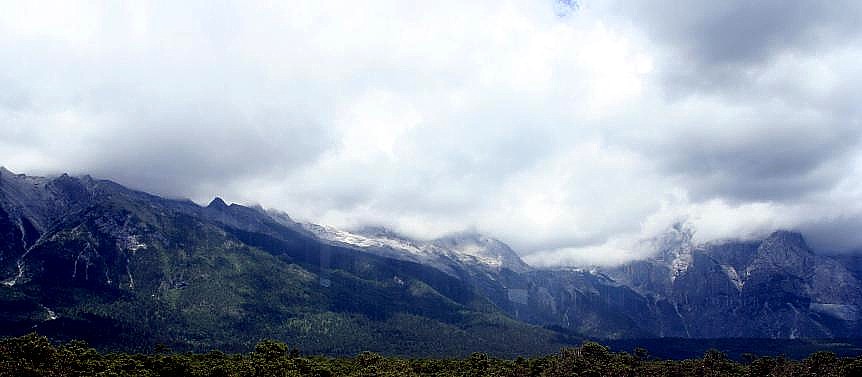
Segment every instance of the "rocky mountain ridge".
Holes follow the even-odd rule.
[[[409,355],[465,355],[475,350],[509,356],[526,347],[538,352],[550,352],[566,343],[558,333],[511,319],[463,281],[424,265],[375,255],[325,243],[283,216],[271,215],[260,208],[229,204],[219,199],[204,207],[186,200],[167,199],[128,189],[109,181],[67,176],[35,178],[4,171],[0,171],[0,284],[0,334],[17,335],[35,330],[58,339],[83,338],[102,348],[148,350],[158,342],[183,350],[246,350],[262,338],[284,339],[310,353],[353,354],[363,350]]]
[[[682,224],[643,244],[656,250],[653,257],[611,268],[536,270],[525,263],[504,243],[472,231],[428,241],[413,240],[381,227],[349,231],[293,221],[286,213],[227,203],[217,197],[205,207],[186,200],[167,199],[128,189],[110,181],[64,175],[50,178],[29,177],[1,169],[0,176],[0,329],[11,335],[35,327],[58,336],[97,335],[108,344],[135,344],[158,341],[189,350],[218,344],[227,349],[240,349],[257,335],[293,339],[310,349],[328,353],[396,347],[406,336],[412,346],[432,349],[441,335],[461,337],[465,348],[482,347],[508,352],[515,346],[545,351],[585,336],[607,338],[689,337],[827,338],[859,335],[862,292],[857,269],[848,269],[842,261],[814,253],[799,233],[779,231],[761,240],[694,243],[691,229]]]
[[[673,306],[685,328],[686,337],[759,337],[782,338],[852,336],[859,327],[858,313],[862,297],[862,285],[852,272],[832,258],[815,254],[806,243],[801,234],[787,231],[777,231],[762,240],[746,241],[724,241],[695,245],[690,242],[690,233],[681,238],[688,241],[668,246],[677,250],[660,250],[659,257],[634,262],[604,271],[613,279],[632,288],[655,302],[664,302]],[[669,261],[661,255],[682,255],[686,262],[680,263],[678,258]]]

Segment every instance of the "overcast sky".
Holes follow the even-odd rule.
[[[212,197],[284,210],[297,219],[344,227],[375,223],[423,238],[466,229],[478,230],[509,243],[535,265],[613,263],[633,257],[635,240],[655,235],[676,221],[689,221],[702,241],[730,237],[754,237],[777,228],[800,229],[819,251],[845,252],[862,248],[862,106],[862,1],[830,1],[584,1],[579,4],[552,1],[315,1],[265,3],[208,1],[46,3],[0,0],[0,165],[24,174],[87,173],[151,192],[207,203]]]

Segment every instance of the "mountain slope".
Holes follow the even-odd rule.
[[[799,233],[778,231],[760,241],[726,241],[697,245],[691,243],[690,231],[677,228],[672,232],[687,233],[678,238],[683,242],[667,244],[670,249],[660,250],[658,257],[631,263],[605,271],[614,279],[635,289],[644,296],[674,307],[679,320],[685,325],[684,337],[754,337],[777,338],[816,337],[856,337],[861,329],[858,314],[862,298],[862,283],[842,264],[831,258],[814,254]]]
[[[128,189],[110,181],[64,175],[51,178],[30,177],[0,170],[0,334],[17,335],[34,329],[57,338],[84,338],[104,348],[147,349],[160,342],[182,350],[245,350],[264,336],[284,340],[310,353],[349,354],[365,349],[404,355],[457,355],[479,350],[502,355],[548,352],[586,336],[604,338],[703,337],[855,337],[862,332],[859,311],[862,301],[859,268],[849,269],[837,259],[815,254],[799,233],[779,231],[762,240],[693,243],[693,230],[681,224],[643,245],[655,249],[654,257],[611,268],[539,270],[526,265],[510,247],[492,238],[468,232],[428,241],[414,240],[379,227],[351,231],[295,222],[285,213],[226,203],[217,197],[205,207],[186,200],[171,200]]]
[[[368,229],[351,232],[310,225],[305,226],[324,240],[374,254],[416,261],[436,268],[466,282],[515,319],[601,338],[659,337],[693,337],[697,338],[732,337],[784,338],[807,337],[853,337],[860,333],[859,313],[861,292],[859,278],[835,259],[814,254],[799,233],[779,231],[762,240],[744,241],[723,241],[696,245],[693,241],[693,229],[684,224],[677,224],[659,237],[644,241],[642,246],[656,251],[652,258],[631,262],[615,268],[538,270],[504,258],[519,258],[506,247],[493,247],[500,242],[474,234],[464,234],[431,241],[416,241],[384,229]]]
[[[188,201],[169,200],[130,190],[111,182],[82,177],[32,178],[0,171],[0,234],[3,238],[0,302],[0,332],[17,335],[33,328],[59,338],[82,337],[104,347],[148,349],[159,341],[178,349],[246,349],[261,338],[270,337],[286,340],[306,351],[345,354],[366,350],[415,355],[450,355],[482,350],[500,354],[552,351],[560,346],[559,334],[510,319],[467,284],[439,270],[413,262],[391,259],[321,242],[300,228],[288,226],[259,209],[227,204],[218,199],[205,208]]]

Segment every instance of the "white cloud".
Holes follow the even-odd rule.
[[[90,173],[153,192],[207,201],[213,196],[284,209],[297,218],[343,226],[375,222],[426,238],[470,227],[509,241],[535,264],[612,263],[641,255],[631,245],[684,217],[697,226],[699,239],[754,236],[777,227],[805,229],[819,248],[844,250],[862,247],[862,239],[843,235],[862,221],[859,160],[860,114],[854,100],[860,94],[858,28],[830,10],[809,19],[770,3],[749,11],[733,2],[714,12],[708,2],[686,3],[687,13],[646,12],[641,2],[588,1],[565,11],[551,0],[441,2],[419,4],[401,1],[253,3],[249,2],[57,3],[8,3],[0,16],[0,163],[25,173]],[[727,19],[737,17],[753,28],[759,19],[784,10],[794,13],[763,25],[764,34],[742,41],[697,32],[733,28]],[[767,37],[796,26],[802,31],[779,43]]]

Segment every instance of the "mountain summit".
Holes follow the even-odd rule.
[[[363,350],[412,355],[458,355],[480,349],[499,354],[516,354],[528,342],[536,352],[550,352],[562,345],[554,332],[512,320],[468,283],[425,264],[380,256],[328,243],[289,221],[289,217],[216,199],[204,208],[186,200],[171,200],[128,189],[109,181],[64,175],[56,177],[31,177],[1,172],[0,177],[0,312],[0,334],[17,335],[34,329],[58,339],[83,338],[100,347],[147,350],[158,342],[186,350],[244,350],[262,338],[279,338],[313,353],[354,354]]]
[[[365,350],[411,355],[458,355],[478,350],[503,355],[550,352],[583,336],[609,338],[692,337],[828,338],[857,336],[861,331],[862,284],[852,271],[834,259],[814,253],[799,233],[780,230],[760,240],[695,243],[692,228],[681,223],[640,246],[653,248],[652,257],[613,268],[595,269],[538,269],[528,266],[506,243],[471,231],[430,240],[417,240],[380,227],[351,231],[294,221],[283,212],[226,203],[217,197],[205,208],[187,200],[166,199],[86,176],[31,177],[2,170],[0,179],[0,334],[17,335],[34,329],[58,339],[84,338],[101,347],[144,350],[159,342],[184,350],[244,350],[261,338],[281,338],[311,353],[350,354]]]
[[[531,269],[508,245],[496,239],[479,234],[475,232],[462,232],[437,239],[432,241],[433,244],[445,250],[451,250],[464,255],[472,256],[485,265],[509,269],[516,272],[525,272]]]
[[[846,268],[831,258],[817,255],[810,249],[800,233],[782,230],[774,232],[762,240],[744,241],[720,241],[697,245],[691,243],[688,236],[679,237],[679,228],[675,228],[661,240],[670,239],[674,242],[657,242],[670,247],[652,259],[633,262],[604,271],[612,278],[635,289],[645,297],[673,308],[671,315],[657,313],[669,323],[678,322],[683,333],[665,333],[661,335],[697,337],[760,337],[779,338],[851,336],[860,327],[857,314],[862,298],[862,283]]]
[[[228,205],[219,197],[215,197],[207,206],[207,208],[209,208],[217,210],[224,210],[228,208]]]

